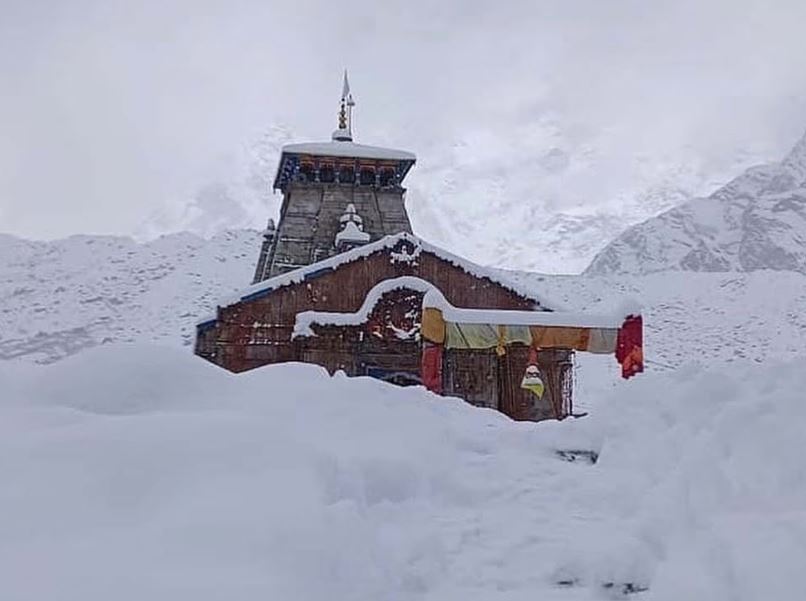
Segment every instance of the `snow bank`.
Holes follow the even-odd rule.
[[[592,423],[602,440],[598,476],[609,483],[605,500],[625,518],[623,529],[631,532],[647,563],[652,590],[647,599],[702,601],[720,599],[806,599],[806,581],[801,573],[806,561],[806,461],[803,454],[803,428],[806,423],[806,374],[801,360],[787,364],[747,365],[716,373],[690,366],[663,377],[641,378],[601,407]]]
[[[610,398],[598,401],[590,418],[560,423],[517,424],[498,414],[416,389],[398,389],[370,379],[331,378],[316,366],[280,365],[233,376],[179,350],[148,346],[104,346],[47,367],[0,363],[0,580],[3,600],[281,599],[410,600],[553,599],[570,601],[615,596],[628,587],[650,589],[635,598],[659,600],[803,599],[806,587],[796,569],[806,564],[806,465],[801,454],[806,375],[798,364],[733,369],[719,374],[692,369],[667,376],[654,374],[616,385]],[[599,463],[568,462],[555,455],[556,449],[598,451]]]

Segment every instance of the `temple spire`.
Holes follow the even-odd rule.
[[[338,124],[338,128],[333,134],[332,139],[338,141],[352,141],[352,109],[355,105],[350,89],[347,71],[346,68],[344,72],[342,93],[341,97]]]

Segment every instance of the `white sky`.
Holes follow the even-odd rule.
[[[617,156],[662,153],[668,148],[684,148],[706,161],[740,148],[775,160],[806,130],[806,2],[802,0],[569,0],[514,2],[461,0],[388,2],[368,1],[166,1],[74,0],[66,2],[0,0],[0,231],[33,237],[52,237],[77,233],[130,233],[153,211],[170,199],[190,194],[208,179],[224,155],[267,126],[283,123],[302,139],[327,137],[333,128],[342,68],[347,65],[359,103],[357,127],[364,142],[420,150],[438,148],[464,135],[492,135],[504,143],[549,113],[569,137],[583,139],[603,130],[619,131]]]

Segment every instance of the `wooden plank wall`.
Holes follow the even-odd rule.
[[[360,308],[369,290],[383,280],[407,275],[418,277],[432,283],[442,291],[448,301],[455,306],[470,308],[515,309],[530,309],[535,303],[488,279],[478,278],[431,253],[423,252],[412,262],[392,261],[390,249],[382,249],[368,257],[343,265],[337,270],[306,281],[280,288],[263,297],[241,302],[221,309],[215,331],[215,350],[212,354],[214,362],[231,371],[239,372],[272,363],[302,359],[291,337],[297,313],[310,310],[344,312],[355,312]]]
[[[407,275],[418,277],[435,285],[454,306],[470,308],[526,310],[535,307],[535,302],[485,278],[479,278],[430,253],[422,252],[413,262],[394,262],[389,248],[312,279],[278,289],[262,297],[221,309],[217,325],[198,334],[196,350],[198,354],[232,371],[240,372],[268,364],[289,361],[303,361],[323,366],[331,373],[340,369],[351,375],[364,375],[368,367],[404,371],[419,376],[420,349],[418,341],[369,335],[370,328],[383,312],[383,319],[399,320],[401,313],[395,303],[403,302],[393,294],[381,302],[367,325],[342,327],[314,326],[317,336],[311,338],[291,339],[297,313],[310,310],[352,313],[361,307],[369,290],[383,280]],[[571,351],[540,352],[539,363],[547,388],[544,398],[538,401],[531,392],[521,389],[520,385],[528,360],[528,348],[523,345],[511,345],[500,359],[493,350],[447,350],[445,357],[445,393],[462,397],[472,404],[498,409],[514,419],[535,421],[555,417],[555,407],[564,415],[571,409]],[[415,293],[419,312],[422,293]]]
[[[538,355],[538,364],[546,389],[542,398],[538,400],[533,393],[520,387],[529,359],[529,348],[525,345],[510,345],[499,363],[501,388],[501,410],[514,419],[521,420],[537,421],[567,416],[571,411],[572,389],[573,351],[558,349],[543,350]]]

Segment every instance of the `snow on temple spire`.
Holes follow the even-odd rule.
[[[371,235],[363,230],[363,220],[357,212],[354,203],[349,203],[340,218],[341,230],[336,234],[335,243],[337,248],[343,250],[368,243]]]
[[[355,105],[350,89],[347,71],[345,68],[343,79],[343,86],[340,105],[338,124],[338,129],[333,133],[332,138],[335,141],[352,141],[352,109]]]

